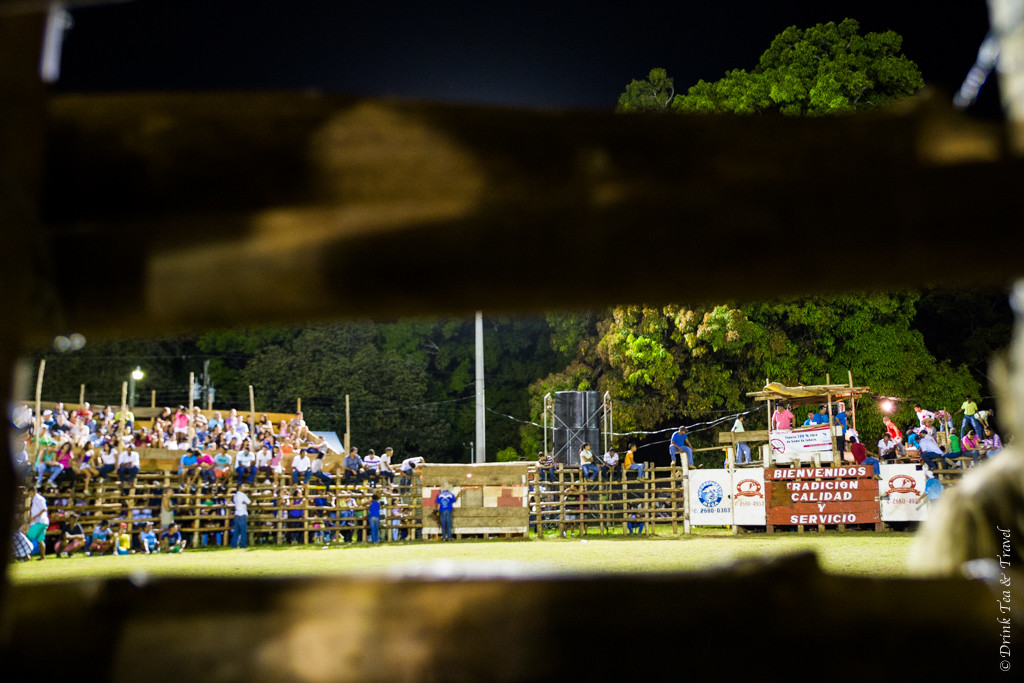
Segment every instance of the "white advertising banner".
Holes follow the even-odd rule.
[[[823,425],[819,427],[796,430],[774,430],[770,432],[769,441],[772,451],[772,462],[790,462],[795,458],[811,462],[816,456],[821,461],[831,461],[832,453],[832,443],[829,425]]]
[[[764,468],[748,468],[736,469],[733,476],[733,503],[735,510],[735,524],[761,526],[766,525],[766,504],[764,478]]]
[[[733,524],[730,495],[732,483],[729,471],[724,469],[702,470],[689,470],[689,499],[691,525],[705,525],[720,526]]]
[[[926,479],[924,471],[911,464],[881,464],[880,469],[881,479],[879,483],[881,521],[922,521],[928,518],[928,502],[917,502],[924,494]]]

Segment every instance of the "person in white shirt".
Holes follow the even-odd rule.
[[[375,454],[374,450],[370,449],[365,457],[363,457],[363,464],[365,471],[365,477],[370,483],[370,487],[375,487],[380,476],[381,458]]]
[[[751,463],[751,450],[749,445],[745,442],[741,441],[736,441],[737,454],[736,464],[747,464]],[[736,418],[730,431],[734,433],[741,433],[745,431],[742,414]]]
[[[236,453],[234,465],[239,484],[240,486],[245,478],[251,486],[254,483],[257,470],[256,461],[256,456],[250,449],[248,445],[244,445],[243,448]]]
[[[292,461],[292,478],[294,487],[298,485],[300,477],[303,478],[303,483],[307,485],[311,477],[311,461],[307,453],[300,451],[294,457]]]
[[[248,517],[247,506],[252,502],[246,493],[246,489],[245,484],[240,483],[232,499],[234,506],[233,535],[231,541],[231,547],[241,549],[247,548],[248,544],[247,523]]]
[[[133,448],[126,448],[119,453],[117,460],[118,477],[122,485],[128,487],[132,486],[140,470],[140,454]]]
[[[615,449],[611,448],[603,457],[603,463],[601,471],[602,477],[606,475],[612,477],[618,473],[619,461],[619,457]]]

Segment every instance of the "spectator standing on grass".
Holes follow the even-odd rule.
[[[368,510],[368,520],[372,544],[380,544],[380,529],[381,509],[380,498],[378,494],[374,493],[371,497],[371,501]]]
[[[446,484],[443,490],[437,495],[437,502],[442,540],[447,541],[453,540],[453,509],[455,503],[461,495],[461,488],[458,494],[451,493]]]
[[[232,548],[243,549],[248,547],[248,534],[247,530],[248,516],[248,505],[252,502],[246,492],[245,484],[240,483],[232,498],[232,502],[234,506],[233,534],[231,544]]]
[[[45,560],[46,544],[45,536],[50,523],[47,501],[36,488],[30,489],[31,495],[27,536],[29,540],[38,544],[40,561]]]

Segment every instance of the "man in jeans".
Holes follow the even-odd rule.
[[[246,488],[245,484],[239,484],[238,488],[233,496],[232,501],[235,507],[233,526],[233,535],[231,543],[232,547],[242,549],[247,548],[248,543],[247,526],[247,519],[248,517],[247,506],[252,502],[246,493]]]
[[[444,490],[439,493],[437,497],[437,502],[440,520],[440,524],[442,540],[449,541],[453,539],[453,506],[461,494],[461,488],[459,494],[453,494],[448,488],[446,483]]]

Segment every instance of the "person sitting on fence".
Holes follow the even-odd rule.
[[[131,447],[121,451],[118,456],[118,478],[127,495],[127,490],[133,486],[136,478],[140,470],[140,456],[138,451]]]
[[[421,456],[414,456],[403,460],[400,469],[401,473],[400,486],[410,486],[417,470],[423,463],[425,459]]]
[[[182,536],[179,526],[176,522],[172,522],[170,526],[160,534],[160,550],[164,553],[180,553],[187,547],[187,541]]]
[[[378,481],[380,476],[381,458],[377,455],[373,449],[369,449],[367,455],[363,457],[364,477],[371,487],[376,487]]]
[[[620,463],[618,454],[614,448],[610,448],[608,452],[603,457],[603,461],[600,474],[603,477],[607,476],[609,478],[615,477],[620,471],[619,467]]]
[[[363,463],[362,459],[358,454],[358,448],[352,446],[349,453],[343,460],[342,466],[343,468],[343,483],[346,485],[357,484],[361,482],[363,478]]]
[[[35,488],[41,488],[43,478],[49,474],[47,485],[52,488],[56,488],[56,479],[63,470],[63,466],[57,462],[56,455],[56,449],[52,447],[40,448],[38,452],[35,465],[36,477]]]
[[[672,436],[670,441],[669,450],[672,466],[676,466],[676,458],[679,457],[681,462],[681,453],[686,452],[689,466],[693,468],[693,450],[688,441],[687,429],[681,425]]]
[[[749,445],[744,441],[736,441],[736,464],[749,464],[751,461],[751,450]],[[743,416],[739,415],[729,431],[733,433],[741,433],[745,431],[744,425]],[[725,465],[728,466],[728,458],[726,458]]]
[[[229,453],[225,450],[219,450],[214,456],[214,466],[213,470],[215,482],[223,486],[229,481],[232,468],[232,459]]]
[[[379,473],[381,477],[387,478],[389,484],[393,484],[394,474],[392,463],[393,449],[390,447],[386,447],[380,458],[380,462]]]
[[[198,463],[198,459],[199,451],[195,449],[190,449],[181,457],[178,470],[179,478],[179,487],[183,489],[187,486],[195,487],[199,476],[200,467]]]
[[[943,459],[943,454],[940,447],[931,435],[925,434],[919,436],[918,445],[921,458],[927,465],[930,470],[936,470],[938,461]]]
[[[635,462],[637,447],[636,443],[630,443],[629,447],[623,457],[623,462],[622,464],[623,472],[627,474],[631,471],[635,471],[637,474],[637,478],[642,478],[644,474],[644,463],[640,462]]]
[[[594,462],[594,457],[589,443],[584,443],[579,453],[581,469],[581,473],[586,480],[596,480],[600,475],[600,471],[598,467]]]
[[[334,483],[334,477],[326,469],[329,464],[325,460],[325,453],[316,448],[310,447],[306,452],[316,455],[311,464],[311,472],[313,477],[315,477],[323,483],[329,492]]]
[[[865,446],[861,443],[857,437],[853,435],[849,436],[850,446],[850,452],[855,462],[859,465],[868,465],[872,467],[874,475],[880,476],[880,461],[872,456],[869,456]]]
[[[250,485],[254,483],[257,470],[256,460],[256,456],[252,451],[248,444],[244,444],[242,449],[236,452],[234,466],[239,486],[245,481]]]
[[[93,555],[102,555],[112,553],[114,543],[109,523],[106,519],[101,519],[97,524],[92,533],[91,537],[91,541],[86,554]]]
[[[293,486],[298,486],[300,478],[303,484],[308,484],[312,474],[311,467],[311,461],[308,454],[304,451],[300,451],[293,457],[291,465]]]
[[[61,536],[54,546],[54,552],[59,557],[67,557],[76,552],[85,548],[85,535],[84,530],[79,522],[79,517],[76,512],[70,511],[65,515],[64,519],[60,524]]]
[[[214,464],[214,458],[207,452],[197,451],[197,464],[199,468],[199,476],[203,483],[204,488],[214,485],[215,481]]]
[[[538,452],[537,471],[540,482],[555,482],[555,467],[556,463],[554,457],[543,452]]]

